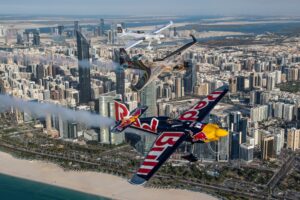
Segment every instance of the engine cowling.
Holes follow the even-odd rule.
[[[206,125],[205,125],[203,129],[202,130],[202,131],[205,135],[206,136],[206,140],[204,140],[204,142],[208,142],[215,141],[219,140],[220,137],[224,137],[228,135],[228,131],[219,127],[217,124],[208,124]]]

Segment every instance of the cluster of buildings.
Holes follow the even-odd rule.
[[[102,18],[99,24],[90,29],[83,29],[76,20],[72,28],[60,25],[52,30],[50,34],[58,36],[70,36],[63,44],[53,38],[53,45],[49,45],[48,40],[44,44],[39,31],[32,32],[25,30],[23,36],[17,34],[16,43],[20,45],[32,38],[32,44],[22,48],[12,48],[10,52],[0,51],[0,93],[4,93],[32,101],[56,103],[75,110],[87,110],[105,116],[114,118],[114,98],[122,99],[132,110],[140,104],[150,107],[143,116],[147,117],[160,115],[169,116],[174,118],[198,100],[224,84],[229,84],[230,92],[224,99],[204,121],[217,124],[229,130],[230,134],[216,142],[207,144],[184,144],[174,156],[176,158],[186,151],[192,151],[200,160],[210,162],[214,161],[223,162],[239,160],[249,163],[256,159],[253,152],[260,152],[260,159],[276,159],[284,147],[294,151],[300,148],[300,93],[292,93],[281,91],[277,85],[283,83],[300,81],[300,38],[294,38],[293,42],[288,42],[283,45],[255,45],[243,47],[219,48],[209,48],[198,46],[192,47],[190,51],[182,55],[186,71],[165,73],[147,86],[140,92],[131,91],[130,85],[138,80],[141,75],[138,71],[125,70],[119,64],[118,50],[121,46],[117,43],[115,26],[107,26]],[[111,132],[110,128],[96,127],[89,127],[70,121],[66,122],[61,120],[59,116],[50,116],[45,119],[40,119],[46,133],[53,136],[73,140],[81,137],[87,140],[93,140],[103,143],[119,144],[127,140],[134,141],[133,143],[139,151],[144,152],[151,147],[154,137],[142,134],[135,136],[134,129],[118,135]],[[160,57],[176,47],[161,47],[155,52],[142,49],[132,49],[129,55],[142,54],[149,59]],[[28,113],[21,113],[13,109],[17,121],[21,123],[34,118]],[[169,37],[181,37],[175,28],[170,31]]]

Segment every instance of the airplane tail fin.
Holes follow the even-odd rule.
[[[116,121],[119,121],[126,117],[127,117],[131,114],[130,113],[126,105],[124,104],[119,100],[115,100],[114,104],[115,108],[115,117]]]
[[[126,35],[126,31],[122,26],[121,24],[117,24],[117,33],[119,37],[122,37]]]
[[[146,111],[148,107],[144,106],[142,107],[138,107],[131,112],[130,113],[126,105],[121,102],[117,100],[115,102],[115,111],[116,125],[112,128],[112,132],[119,133],[117,132],[121,132],[124,130],[132,124],[137,121],[140,116]]]

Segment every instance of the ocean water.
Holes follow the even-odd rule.
[[[68,189],[58,187],[50,185],[27,180],[1,174],[0,175],[0,199],[3,200],[108,200],[108,198],[101,197],[80,192]]]

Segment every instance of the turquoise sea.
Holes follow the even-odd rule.
[[[68,189],[57,187],[50,185],[27,180],[1,174],[0,175],[0,199],[3,200],[108,200],[108,198],[101,197],[80,192]]]

